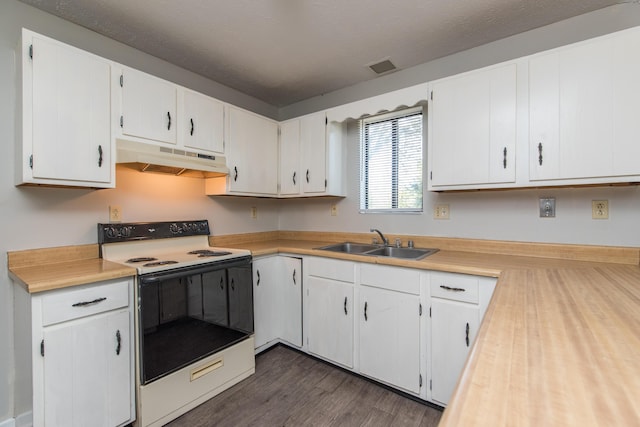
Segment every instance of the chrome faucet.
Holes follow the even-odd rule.
[[[381,231],[377,229],[372,228],[371,227],[370,232],[374,232],[378,233],[384,245],[387,246],[389,245],[389,242],[387,238],[383,235]]]

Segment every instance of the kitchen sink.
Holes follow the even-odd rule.
[[[341,243],[333,244],[317,248],[316,249],[350,254],[354,254],[372,256],[381,256],[393,258],[397,258],[414,260],[418,260],[430,255],[438,251],[438,249],[408,248],[402,248],[370,244],[366,244],[347,242],[343,242]]]
[[[322,247],[315,249],[337,252],[352,254],[361,254],[365,252],[381,248],[381,246],[372,244],[366,244],[347,242],[333,244]]]
[[[430,255],[438,251],[438,249],[434,249],[410,248],[402,248],[387,246],[372,250],[365,253],[366,255],[379,256],[383,256],[395,258],[409,259],[414,260],[418,260]]]

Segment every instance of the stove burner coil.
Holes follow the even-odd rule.
[[[204,249],[200,250],[196,250],[188,252],[188,254],[193,255],[198,255],[198,257],[211,257],[229,255],[231,254],[231,252],[225,251],[216,251]]]
[[[125,262],[130,263],[148,262],[157,260],[157,258],[149,257],[136,257],[138,258],[133,258],[129,259]]]
[[[150,267],[166,265],[171,264],[175,264],[179,262],[171,260],[165,260],[167,261],[162,261],[152,262],[142,265],[145,267]]]

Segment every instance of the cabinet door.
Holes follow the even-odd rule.
[[[209,152],[222,154],[224,151],[224,105],[220,102],[207,96],[183,88],[182,96],[181,129],[182,139],[184,146]]]
[[[325,184],[326,174],[326,117],[324,112],[305,116],[300,119],[301,172],[303,174],[302,187],[302,193],[324,193],[326,188]]]
[[[250,333],[254,331],[253,302],[252,275],[250,267],[235,267],[227,269],[228,279],[229,318],[229,327]]]
[[[640,31],[636,30],[596,39],[533,57],[529,62],[530,180],[590,178],[635,175],[639,173],[640,145],[636,143],[640,137],[640,124],[633,112],[640,96],[640,83],[637,77],[640,72],[640,58],[628,52],[637,52],[640,47]]]
[[[435,187],[448,186],[515,182],[516,104],[516,64],[507,64],[434,82],[430,107],[430,186]]]
[[[33,36],[32,43],[33,58],[24,66],[32,71],[32,100],[24,99],[26,109],[30,105],[30,111],[25,111],[25,120],[32,115],[32,124],[25,132],[25,139],[32,135],[32,147],[24,147],[32,151],[31,164],[33,177],[37,179],[54,179],[76,181],[80,183],[108,183],[112,181],[111,152],[110,97],[110,66],[108,62],[82,51],[46,38]]]
[[[278,166],[278,152],[277,123],[265,118],[230,106],[229,111],[229,147],[227,161],[230,170],[229,181],[229,191],[234,192],[277,195]]]
[[[136,70],[125,68],[122,72],[121,82],[122,86],[122,134],[147,139],[151,141],[158,141],[166,143],[175,144],[177,134],[176,129],[177,119],[176,115],[177,93],[177,88],[174,84]]]
[[[114,426],[130,420],[131,399],[130,357],[132,350],[129,345],[129,311],[126,309],[89,317],[44,328],[44,418],[47,426]]]
[[[254,317],[254,339],[256,348],[260,347],[265,344],[277,338],[277,314],[274,309],[276,294],[277,261],[275,257],[259,259],[253,261]]]
[[[359,319],[360,330],[359,331],[360,371],[364,374],[414,393],[419,393],[421,384],[420,371],[420,304],[418,296],[381,289],[362,286],[360,290]]]
[[[304,178],[300,175],[300,121],[296,119],[279,124],[280,126],[280,195],[295,195],[300,193],[300,180]]]
[[[278,299],[280,308],[278,311],[280,316],[279,329],[280,338],[298,347],[302,347],[302,264],[301,259],[290,257],[279,256],[282,272]]]
[[[479,309],[477,305],[436,298],[431,299],[431,334],[432,340],[431,347],[432,351],[431,364],[432,386],[432,399],[444,405],[448,403],[464,365],[471,346],[476,336],[479,324]]]
[[[308,329],[306,335],[309,352],[349,368],[353,368],[354,341],[353,304],[353,285],[314,276],[307,276],[305,284],[307,294],[306,311]]]

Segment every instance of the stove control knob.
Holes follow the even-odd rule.
[[[118,235],[117,229],[114,227],[106,227],[105,231],[108,238],[116,238]]]
[[[169,228],[170,232],[173,234],[178,234],[182,232],[181,228],[175,223],[172,223]]]
[[[126,226],[121,228],[121,237],[130,237],[132,229],[132,227]]]

